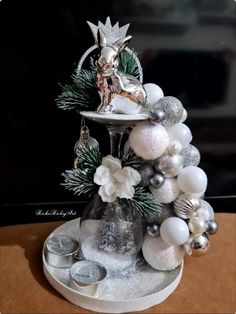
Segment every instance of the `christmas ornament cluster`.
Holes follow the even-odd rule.
[[[191,144],[192,140],[191,129],[185,124],[187,113],[180,100],[172,96],[166,96],[158,85],[151,83],[142,83],[142,69],[135,53],[126,47],[132,36],[126,36],[128,24],[120,28],[118,23],[112,26],[109,17],[105,24],[89,24],[96,43],[85,53],[80,62],[76,74],[73,78],[73,86],[65,86],[57,104],[63,109],[80,111],[82,115],[107,125],[111,125],[120,132],[120,125],[127,126],[127,121],[132,121],[129,137],[123,149],[115,156],[103,156],[99,149],[99,143],[89,135],[89,131],[83,118],[80,138],[75,146],[76,157],[73,169],[65,171],[65,187],[78,195],[94,197],[90,202],[81,219],[81,246],[82,256],[86,259],[98,261],[111,271],[124,270],[135,262],[141,253],[146,263],[157,270],[164,271],[174,269],[180,265],[185,255],[202,256],[210,248],[209,236],[216,233],[218,226],[214,219],[214,212],[210,204],[203,199],[207,186],[207,175],[199,166],[200,154],[197,148]],[[90,56],[91,69],[83,70],[84,61]],[[97,104],[92,109],[89,104]],[[91,102],[91,95],[95,95]],[[84,115],[83,110],[87,110]]]

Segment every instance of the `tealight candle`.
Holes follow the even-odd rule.
[[[45,244],[45,256],[47,263],[51,265],[51,266],[60,267],[70,267],[75,261],[77,257],[77,255],[79,251],[79,244],[75,239],[65,235],[61,234],[50,237]]]
[[[106,279],[107,272],[105,268],[100,264],[96,262],[88,260],[82,260],[84,261],[79,261],[73,264],[71,268],[70,269],[70,275],[69,286],[74,289],[85,294],[92,296],[96,296],[98,289],[99,286],[102,280]]]

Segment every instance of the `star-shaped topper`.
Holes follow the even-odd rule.
[[[127,24],[121,27],[119,27],[119,22],[118,22],[113,26],[112,27],[110,17],[107,17],[105,24],[99,21],[97,26],[94,24],[88,21],[87,22],[93,34],[95,41],[95,42],[98,46],[98,40],[97,36],[98,32],[98,29],[102,30],[107,40],[108,45],[111,45],[119,39],[126,36],[126,34],[130,24]]]

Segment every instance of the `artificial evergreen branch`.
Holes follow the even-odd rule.
[[[131,199],[120,199],[121,204],[134,206],[143,216],[148,216],[146,215],[154,214],[161,210],[161,204],[156,201],[151,193],[145,192],[144,188],[139,186],[138,185],[135,189],[134,197]]]
[[[123,156],[122,161],[122,167],[130,166],[131,167],[138,171],[140,171],[142,167],[142,163],[143,163],[142,159],[135,154],[130,148],[129,151]]]
[[[129,52],[125,50],[121,52],[119,58],[119,66],[118,68],[120,72],[136,77],[138,80],[140,75],[139,70],[137,64],[135,60],[136,55],[134,51],[131,53],[129,53]]]
[[[71,78],[73,83],[62,86],[62,92],[56,100],[58,107],[64,110],[73,110],[78,113],[83,110],[96,110],[99,105],[100,101],[100,97],[96,88],[96,72],[88,70],[81,70],[79,74],[73,74]]]

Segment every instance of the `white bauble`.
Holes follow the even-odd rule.
[[[143,85],[147,95],[147,106],[149,107],[153,107],[156,102],[161,98],[164,97],[164,94],[162,90],[158,85],[151,83],[147,83]]]
[[[183,148],[188,146],[189,144],[192,140],[192,135],[190,130],[187,125],[186,125],[182,123],[179,123],[169,128],[168,131],[170,142],[170,143],[173,142],[177,141],[178,142],[182,145]]]
[[[207,185],[207,177],[205,173],[201,168],[194,166],[189,166],[184,168],[183,168],[178,176],[177,181],[177,183],[180,189],[184,192],[188,194],[188,193],[195,194],[202,194],[206,191]]]
[[[214,211],[211,205],[206,201],[202,199],[200,199],[200,207],[196,212],[196,217],[198,217],[204,220],[204,221],[213,220],[215,219]]]
[[[192,217],[189,222],[188,224],[189,228],[190,231],[195,235],[199,235],[206,231],[207,227],[207,226],[206,222],[202,219],[198,217]]]
[[[188,114],[185,108],[183,108],[183,112],[182,117],[180,121],[180,122],[184,123],[182,122],[186,121]]]
[[[184,244],[187,240],[189,236],[189,230],[188,226],[185,221],[180,218],[176,217],[171,217],[166,219],[165,219],[161,225],[160,229],[160,233],[161,237],[167,244],[172,245],[180,245]]]
[[[171,270],[175,268],[180,265],[183,259],[185,253],[183,248],[179,246],[171,246],[164,242],[161,238],[162,237],[152,237],[148,235],[145,235],[144,240],[142,246],[142,251],[144,258],[148,264],[154,268],[155,269],[162,271]]]
[[[177,184],[177,180],[174,178],[168,178],[170,179],[166,179],[163,185],[159,188],[155,188],[150,185],[150,190],[152,193],[154,197],[158,202],[166,204],[173,202],[178,196],[180,192],[180,190]]]
[[[131,132],[129,136],[129,143],[131,148],[135,153],[137,155],[144,159],[149,160],[153,160],[157,158],[162,155],[165,151],[169,143],[169,139],[168,134],[166,130],[162,125],[158,124],[153,124],[148,121],[144,121],[137,124]]]

